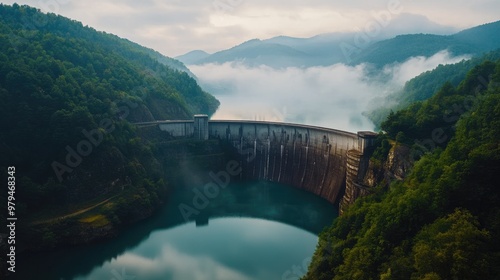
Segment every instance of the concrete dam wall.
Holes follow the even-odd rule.
[[[209,137],[216,138],[227,141],[235,147],[242,156],[241,164],[243,168],[242,177],[246,179],[254,179],[265,180],[282,183],[306,190],[322,197],[331,202],[335,202],[341,189],[345,183],[347,151],[358,147],[358,138],[356,134],[333,130],[307,126],[290,124],[248,121],[211,121],[209,125]]]
[[[208,116],[196,115],[194,121],[162,121],[151,123],[142,123],[137,125],[158,125],[160,129],[175,137],[191,137],[202,140],[211,139],[219,139],[228,143],[240,154],[240,163],[242,167],[241,178],[263,180],[282,183],[302,189],[322,197],[333,203],[340,200],[339,194],[345,190],[348,165],[348,151],[357,150],[361,156],[366,148],[373,143],[374,134],[369,132],[352,133],[333,129],[297,124],[255,121],[226,121],[208,120]],[[354,185],[347,182],[349,188]]]

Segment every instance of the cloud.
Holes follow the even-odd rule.
[[[412,58],[403,63],[385,67],[381,75],[374,76],[368,74],[369,67],[365,65],[351,66],[340,64],[324,67],[274,69],[266,66],[255,67],[251,68],[237,63],[226,63],[221,65],[211,64],[199,66],[190,66],[191,71],[197,75],[201,84],[217,90],[212,92],[221,102],[221,106],[212,119],[236,119],[280,121],[322,126],[355,132],[362,130],[372,130],[375,126],[361,113],[370,107],[374,100],[402,88],[405,82],[421,73],[435,68],[440,64],[456,63],[465,57],[451,57],[448,52],[442,51],[429,58],[419,57]]]
[[[313,252],[317,241],[317,236],[302,230],[281,223],[251,218],[219,218],[210,220],[210,224],[205,227],[198,228],[192,223],[168,229],[155,231],[139,245],[116,257],[96,267],[89,274],[75,279],[140,279],[163,280],[167,279],[220,280],[280,279],[283,273],[297,264],[301,264],[303,259],[310,256]]]
[[[369,2],[362,0],[341,1],[319,0],[306,1],[290,0],[252,0],[192,0],[188,1],[174,0],[169,1],[155,0],[136,1],[102,0],[75,1],[71,0],[10,0],[1,2],[7,4],[27,4],[41,9],[46,12],[54,12],[82,22],[99,30],[116,34],[171,56],[176,56],[198,48],[211,52],[229,48],[244,41],[255,38],[264,39],[279,35],[302,37],[310,37],[321,33],[363,30],[366,24],[373,20],[373,12],[387,11],[389,3],[398,2],[402,8],[400,13],[410,13],[424,16],[436,23],[461,29],[497,20],[500,1],[494,0],[464,1],[466,0],[446,1],[375,0]],[[407,28],[414,32],[423,25],[411,25]]]
[[[219,279],[222,280],[249,280],[252,279],[240,273],[217,262],[213,259],[209,257],[194,256],[179,251],[168,244],[162,246],[161,253],[153,258],[149,258],[138,254],[128,253],[122,255],[117,259],[111,262],[106,262],[102,267],[93,270],[85,279],[114,279],[113,276],[118,278],[139,279],[138,275],[143,279],[182,279],[205,280]]]
[[[383,71],[392,77],[392,82],[396,85],[404,85],[405,82],[413,78],[426,71],[432,70],[441,64],[452,64],[457,63],[465,59],[469,59],[469,56],[452,56],[448,51],[444,50],[428,58],[423,56],[415,57],[410,58],[405,62],[401,64],[397,64],[385,67]]]

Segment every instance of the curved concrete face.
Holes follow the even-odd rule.
[[[308,191],[324,198],[333,203],[338,199],[339,192],[345,186],[347,159],[347,151],[353,149],[357,150],[359,145],[357,134],[325,128],[293,124],[251,121],[209,121],[209,137],[228,141],[241,155],[242,179],[250,179],[265,180],[290,185]]]
[[[352,190],[357,186],[357,178],[363,176],[366,168],[358,172],[359,166],[351,166],[347,163],[348,151],[357,152],[359,159],[355,164],[368,163],[370,151],[376,138],[376,134],[368,131],[363,131],[356,134],[338,130],[319,127],[296,124],[256,121],[227,120],[223,121],[208,121],[208,117],[204,115],[196,115],[194,121],[185,120],[181,121],[162,121],[142,123],[136,123],[140,126],[158,125],[160,129],[175,137],[189,137],[201,140],[208,138],[219,139],[228,142],[240,155],[241,179],[264,180],[290,185],[313,193],[333,203],[338,201],[340,192],[345,189],[347,169],[351,167],[352,174],[348,179],[346,197],[343,202],[344,208],[355,200],[358,194]],[[206,131],[208,127],[208,137]]]

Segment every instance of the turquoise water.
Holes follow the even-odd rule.
[[[318,240],[317,236],[323,227],[329,225],[337,215],[333,205],[311,194],[286,186],[264,182],[232,184],[211,197],[206,197],[205,203],[194,205],[193,200],[198,192],[188,188],[177,191],[158,214],[122,233],[118,238],[90,246],[30,257],[28,267],[18,267],[22,279],[114,279],[118,280],[133,279],[139,280],[156,279],[229,279],[234,280],[266,279],[297,279],[305,272]],[[181,205],[191,207],[197,214],[190,214],[187,221],[179,209]]]

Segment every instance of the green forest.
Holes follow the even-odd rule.
[[[54,14],[44,14],[37,9],[16,5],[10,6],[0,5],[0,126],[0,170],[7,170],[7,166],[16,166],[16,211],[22,221],[23,246],[33,249],[56,246],[61,243],[88,242],[114,232],[118,227],[148,217],[164,199],[169,186],[165,178],[165,171],[155,153],[156,145],[141,138],[133,122],[169,119],[190,119],[197,113],[213,114],[220,104],[214,97],[203,91],[182,63],[126,40],[84,26],[80,23]]]
[[[133,123],[170,119],[191,119],[195,113],[213,115],[220,103],[217,99],[200,88],[192,74],[182,63],[117,36],[97,31],[76,21],[26,6],[0,4],[0,171],[16,166],[16,212],[19,217],[19,251],[44,251],[67,245],[79,245],[116,236],[122,228],[152,215],[157,208],[168,199],[169,192],[180,175],[173,172],[171,167],[186,157],[197,158],[200,166],[208,168],[223,164],[228,153],[218,140],[202,141],[171,139],[154,127],[139,129]],[[500,172],[500,49],[453,65],[440,66],[408,82],[402,91],[388,98],[394,105],[367,113],[381,130],[372,159],[379,163],[387,161],[390,150],[401,145],[409,148],[408,161],[414,165],[403,180],[383,181],[370,195],[360,198],[322,232],[309,269],[303,279],[500,279],[500,190],[495,178]],[[452,41],[465,43],[458,46],[457,52],[467,52],[474,46],[475,32],[468,30],[449,37],[420,35],[396,38],[392,43],[436,39],[432,46],[417,45],[408,51],[431,55]],[[388,55],[382,42],[370,49],[372,57],[383,59]],[[486,38],[499,23],[483,27],[482,39]],[[492,46],[498,43],[498,36],[493,36]],[[2,211],[0,219],[6,220],[6,211]],[[3,192],[0,201],[7,201]]]
[[[431,97],[441,88],[443,84],[447,82],[456,87],[466,76],[469,71],[476,66],[486,61],[494,61],[500,58],[500,49],[482,55],[476,56],[468,60],[464,60],[455,64],[440,65],[436,68],[430,71],[425,72],[405,83],[404,87],[386,97],[382,105],[364,113],[368,117],[374,122],[376,126],[380,127],[380,125],[392,111],[400,110],[408,106],[414,102],[423,101]],[[480,82],[485,86],[488,82],[485,76]]]
[[[413,104],[402,110],[391,114],[380,126],[385,133],[379,136],[380,143],[386,143],[375,151],[375,156],[382,159],[387,152],[387,143],[395,140],[394,145],[407,145],[411,147],[410,159],[416,161],[409,175],[403,181],[393,181],[388,187],[380,185],[373,194],[359,199],[322,234],[307,275],[302,279],[498,279],[500,272],[500,190],[495,178],[500,171],[500,61],[486,61],[472,68],[456,87],[448,81],[428,100]]]

